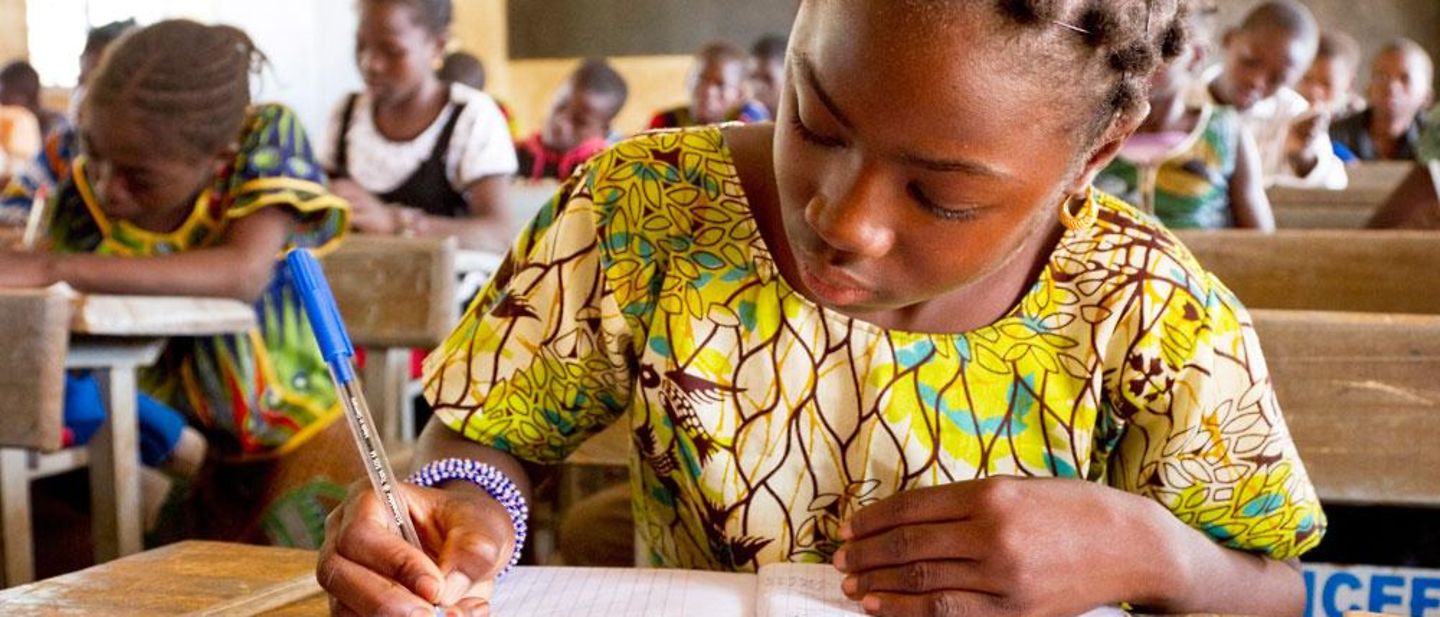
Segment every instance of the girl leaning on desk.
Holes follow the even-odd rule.
[[[1148,75],[1184,45],[1184,6],[1172,0],[993,0],[802,0],[791,40],[785,89],[776,124],[652,133],[620,143],[576,173],[522,235],[501,271],[426,367],[427,394],[438,412],[416,452],[419,462],[473,459],[492,465],[524,490],[539,466],[559,463],[588,437],[614,421],[633,429],[633,505],[642,553],[650,566],[745,571],[776,561],[829,561],[848,574],[843,591],[878,615],[1073,615],[1101,605],[1125,603],[1152,612],[1300,615],[1305,603],[1295,558],[1319,542],[1326,522],[1280,413],[1249,315],[1153,217],[1087,187],[1145,116]],[[357,490],[331,518],[317,571],[337,614],[408,614],[437,603],[484,614],[491,583],[517,549],[511,513],[476,483],[460,479],[406,491],[426,552],[412,549],[386,527],[386,513],[369,490]]]
[[[196,536],[318,547],[325,512],[344,495],[343,484],[363,474],[354,456],[329,456],[330,443],[352,450],[337,398],[291,283],[276,268],[276,256],[292,245],[324,250],[337,244],[348,224],[348,205],[325,188],[325,178],[296,115],[280,104],[251,104],[251,76],[264,59],[246,34],[234,28],[171,19],[131,32],[112,45],[89,80],[75,131],[56,134],[43,162],[57,183],[50,192],[49,252],[0,252],[0,286],[38,287],[60,282],[91,293],[227,297],[255,303],[259,327],[241,335],[172,339],[157,365],[140,373],[141,391],[180,412],[205,433],[219,461],[194,487]],[[29,206],[25,186],[11,185],[5,200]]]

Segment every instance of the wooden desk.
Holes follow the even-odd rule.
[[[208,542],[191,541],[171,545],[70,574],[0,592],[0,613],[12,617],[96,614],[117,617],[159,615],[180,615],[204,610],[224,602],[259,591],[314,570],[317,555],[311,551]],[[265,613],[276,617],[315,617],[328,615],[328,599],[321,593]]]
[[[60,417],[44,418],[23,426],[50,425],[45,442],[15,442],[26,435],[10,435],[0,452],[0,510],[3,514],[5,580],[8,585],[33,580],[33,543],[28,492],[31,480],[88,466],[91,483],[92,519],[96,561],[100,563],[143,550],[143,529],[137,413],[137,369],[155,363],[167,337],[240,333],[256,325],[255,309],[238,301],[216,299],[93,295],[75,297],[69,318],[71,339],[63,363],[65,369],[90,369],[98,371],[108,417],[86,447],[59,450]],[[12,292],[22,294],[66,294],[64,289]],[[35,358],[40,370],[54,370],[56,362]]]
[[[1409,161],[1379,161],[1363,163],[1347,168],[1350,179],[1348,188],[1339,191],[1282,187],[1273,187],[1267,190],[1276,218],[1277,226],[1282,229],[1361,229],[1381,204],[1396,188],[1413,166]]]
[[[224,601],[247,595],[314,570],[317,556],[311,551],[208,542],[182,542],[73,573],[0,592],[0,613],[13,617],[74,614],[115,616],[180,615],[209,608]],[[328,601],[322,593],[267,614],[285,617],[328,615]]]

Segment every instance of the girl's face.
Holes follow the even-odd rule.
[[[361,16],[356,38],[356,54],[357,64],[369,94],[378,102],[384,103],[403,99],[414,94],[428,80],[434,80],[434,66],[443,58],[445,39],[432,33],[419,21],[413,9],[403,3],[386,1],[366,0],[361,3]]]
[[[774,164],[785,233],[803,285],[823,304],[885,325],[885,315],[921,314],[930,300],[964,298],[987,289],[987,279],[1055,237],[1061,194],[1081,192],[1096,170],[1114,156],[1109,148],[1088,161],[1078,151],[1094,95],[1069,92],[1066,84],[1042,77],[1043,69],[1023,68],[1037,59],[989,9],[950,8],[939,19],[893,8],[891,1],[803,3],[797,20],[776,128]]]
[[[164,139],[158,147],[155,132],[147,129],[144,120],[124,111],[91,104],[79,119],[81,148],[86,158],[86,177],[102,210],[110,217],[133,222],[147,228],[146,222],[171,220],[181,213],[188,213],[197,194],[212,182],[218,167],[226,157],[224,152],[209,156],[197,156],[179,152],[182,148],[174,140]]]

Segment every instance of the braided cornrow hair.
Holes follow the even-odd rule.
[[[230,26],[207,26],[190,20],[168,20],[131,32],[111,46],[91,80],[81,112],[99,108],[122,109],[131,114],[167,149],[165,153],[200,158],[220,152],[240,134],[251,102],[250,78],[264,62],[264,57],[245,32]]]
[[[451,0],[362,0],[366,2],[393,2],[407,7],[414,13],[416,22],[422,26],[431,34],[438,37],[446,35],[453,19],[453,9]]]
[[[1079,42],[1087,49],[1086,59],[1103,67],[1105,88],[1101,92],[1100,106],[1090,128],[1092,137],[1104,131],[1116,118],[1139,111],[1147,99],[1149,78],[1159,66],[1177,57],[1186,49],[1189,0],[996,0],[1001,13],[1021,26],[1047,29],[1047,37],[1066,37]]]

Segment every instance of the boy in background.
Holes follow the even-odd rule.
[[[1293,89],[1317,55],[1320,29],[1313,15],[1305,6],[1294,0],[1276,0],[1261,5],[1249,13],[1240,25],[1223,37],[1223,62],[1218,73],[1210,81],[1206,91],[1215,103],[1236,107],[1259,147],[1266,184],[1341,190],[1349,184],[1344,165],[1334,152],[1328,135],[1329,115],[1323,111],[1312,110],[1310,104]]]

